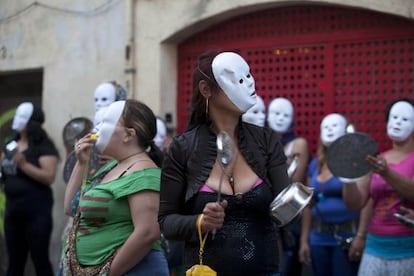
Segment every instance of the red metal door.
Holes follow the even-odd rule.
[[[275,97],[283,96],[291,100],[295,107],[295,131],[309,140],[311,151],[315,152],[319,135],[319,125],[323,116],[332,112],[344,113],[354,123],[357,131],[366,132],[380,142],[381,149],[388,147],[385,132],[385,109],[389,102],[400,97],[412,97],[414,84],[414,23],[408,20],[388,15],[363,10],[326,6],[293,6],[257,12],[230,19],[206,30],[190,38],[179,46],[178,109],[178,132],[183,132],[187,123],[192,92],[191,87],[192,72],[197,56],[210,48],[237,51],[247,59],[256,81],[256,91],[267,104]]]

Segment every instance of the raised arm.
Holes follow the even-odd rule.
[[[46,155],[39,157],[39,166],[36,166],[27,161],[24,155],[20,152],[16,152],[13,158],[16,162],[18,166],[26,175],[40,183],[48,186],[52,185],[55,179],[57,168],[58,158],[54,155]]]

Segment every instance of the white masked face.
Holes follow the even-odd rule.
[[[257,100],[256,104],[246,111],[242,116],[242,120],[245,122],[253,124],[258,126],[263,127],[265,123],[265,105],[263,100],[261,97],[257,96]]]
[[[156,123],[157,127],[157,131],[156,135],[153,140],[155,144],[161,151],[164,150],[164,142],[167,137],[167,129],[164,123],[161,119],[157,118]]]
[[[407,139],[413,133],[414,127],[414,109],[412,105],[407,102],[401,101],[396,103],[391,107],[390,111],[387,124],[387,133],[390,139],[397,141],[403,141]]]
[[[230,52],[223,52],[215,57],[212,63],[212,70],[215,78],[219,86],[230,100],[241,112],[245,112],[256,103],[255,83],[253,77],[250,73],[250,68],[244,59],[238,54]]]
[[[33,104],[28,102],[25,102],[20,104],[16,110],[16,111],[12,124],[12,129],[18,132],[21,132],[26,126],[32,115],[34,109]]]
[[[96,127],[98,138],[96,142],[96,146],[99,152],[103,153],[109,143],[114,132],[118,122],[122,114],[125,105],[125,101],[117,101],[109,105],[103,117],[102,122]]]
[[[321,140],[323,144],[323,145],[328,146],[334,142],[334,141],[342,136],[346,133],[346,120],[342,115],[335,113],[333,113],[328,115],[322,120],[321,125]]]
[[[104,115],[108,108],[108,106],[106,107],[104,107],[95,112],[94,121],[94,128],[95,128],[94,132],[97,133],[96,128],[102,123]]]
[[[115,101],[116,97],[116,91],[114,86],[110,83],[101,83],[96,89],[94,94],[95,106],[95,112],[96,112],[103,107],[104,107],[108,106]]]
[[[290,101],[285,98],[276,98],[269,104],[267,121],[270,128],[279,133],[286,133],[293,122],[294,112],[293,106]]]

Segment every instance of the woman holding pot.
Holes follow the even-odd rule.
[[[269,206],[275,196],[279,194],[289,183],[287,172],[285,155],[275,132],[269,129],[242,122],[241,115],[256,103],[256,94],[254,80],[247,63],[239,54],[232,52],[209,52],[200,57],[195,67],[193,77],[193,92],[191,120],[187,132],[174,138],[166,154],[162,168],[161,187],[161,201],[159,219],[162,231],[167,239],[181,240],[185,241],[184,263],[186,269],[199,263],[199,242],[197,232],[197,220],[201,226],[202,236],[207,235],[202,262],[215,270],[218,275],[279,275],[279,251],[280,243],[277,226],[273,223],[269,213]],[[220,179],[223,172],[217,153],[216,143],[217,135],[223,131],[227,132],[231,140],[233,157],[225,170],[222,185]],[[220,193],[222,200],[217,201]]]

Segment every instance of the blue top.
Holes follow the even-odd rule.
[[[359,212],[349,211],[346,206],[342,198],[342,187],[343,183],[337,178],[333,176],[324,182],[318,181],[318,176],[320,172],[318,166],[317,168],[318,159],[314,158],[311,162],[308,167],[307,175],[310,179],[309,186],[314,188],[314,193],[318,202],[312,207],[312,220],[318,220],[324,223],[339,224],[346,222],[346,221],[359,218]],[[332,233],[324,232],[316,232],[312,228],[310,242],[314,245],[337,245]],[[344,237],[352,236],[353,232],[348,235],[344,235]]]

